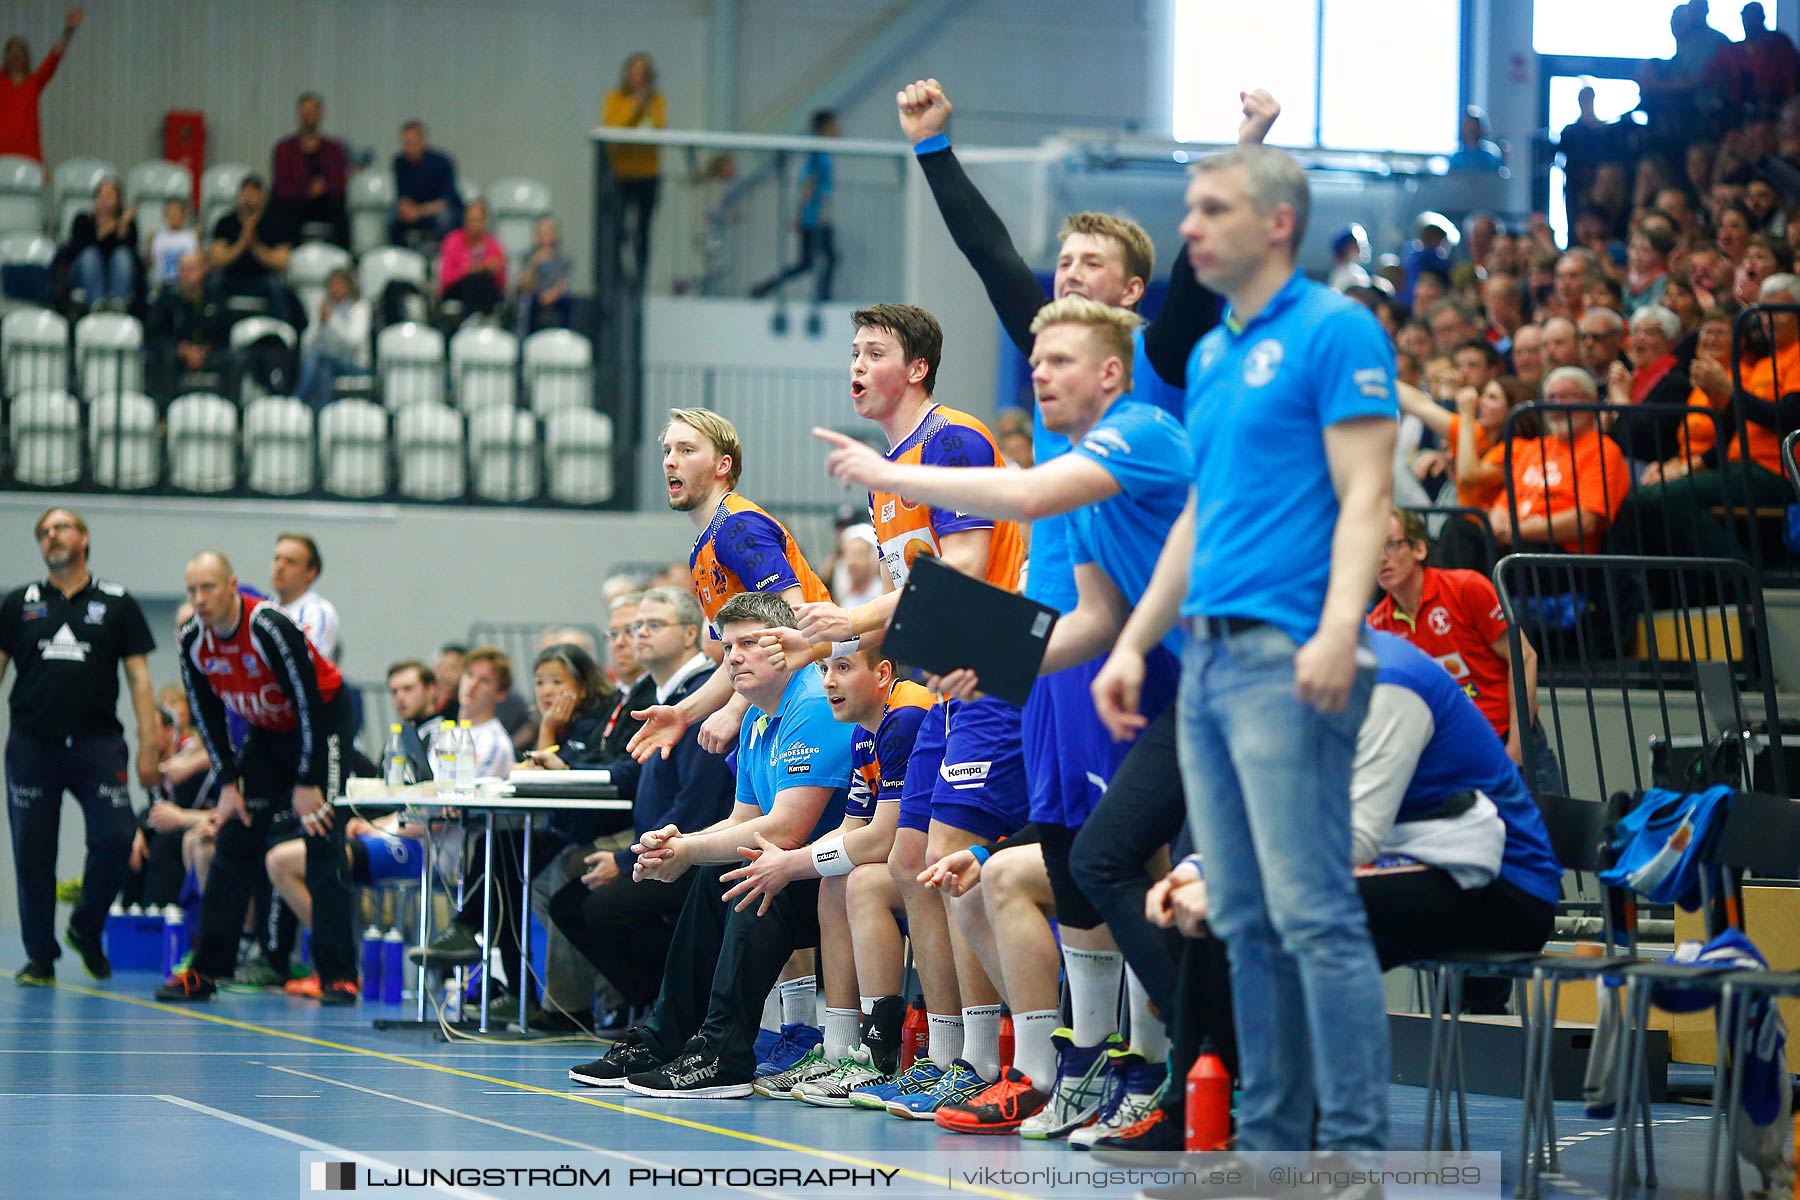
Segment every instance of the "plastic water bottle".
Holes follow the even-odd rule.
[[[178,905],[170,904],[164,909],[163,916],[164,929],[162,970],[165,976],[173,974],[177,965],[188,952],[188,935],[182,911]]]
[[[1013,1019],[1009,1009],[1003,1007],[998,1037],[998,1049],[1000,1066],[1003,1070],[1014,1065],[1015,1032]]]
[[[103,934],[103,946],[109,959],[116,959],[120,956],[121,940],[126,934],[126,911],[122,904],[116,901],[110,907]]]
[[[380,998],[383,1003],[398,1004],[402,1002],[405,986],[406,971],[404,942],[399,928],[390,928],[383,936],[381,942],[381,987]],[[365,994],[373,994],[369,989],[365,989]]]
[[[365,928],[362,943],[362,994],[366,997],[377,997],[381,992],[383,977],[382,935],[379,929],[371,925]]]
[[[477,755],[470,721],[462,720],[458,733],[455,778],[458,793],[466,797],[474,795],[477,770]]]
[[[1214,1151],[1226,1149],[1229,1140],[1231,1113],[1231,1080],[1209,1039],[1204,1043],[1186,1078],[1185,1148],[1190,1151]]]
[[[398,722],[390,724],[390,733],[384,754],[384,781],[389,788],[403,787],[411,781],[409,777],[411,773],[401,738],[402,727]]]
[[[926,1043],[928,1026],[928,1018],[921,998],[915,997],[904,1018],[901,1034],[901,1071],[910,1069]]]
[[[436,779],[444,786],[440,790],[455,793],[457,789],[457,761],[458,740],[456,722],[446,718],[441,723],[433,743],[434,770]]]

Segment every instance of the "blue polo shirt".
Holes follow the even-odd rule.
[[[1028,571],[1025,596],[1064,612],[1074,609],[1077,599],[1070,548],[1069,516],[1059,515],[1032,521]],[[1180,417],[1185,405],[1185,391],[1168,384],[1157,375],[1145,352],[1142,328],[1134,333],[1133,391],[1124,395]],[[1033,406],[1033,443],[1035,463],[1045,464],[1070,450],[1070,441],[1065,435],[1049,431],[1037,406]]]
[[[823,151],[814,151],[808,155],[801,173],[801,180],[811,178],[814,182],[814,187],[800,213],[797,223],[803,228],[815,228],[828,220],[830,198],[834,190],[834,172],[831,156]]]
[[[817,825],[805,838],[809,843],[841,824],[845,799],[852,773],[852,752],[857,726],[834,720],[819,670],[807,668],[793,674],[773,715],[753,706],[747,711],[741,729],[738,750],[736,802],[755,805],[767,815],[781,792],[793,787],[820,786],[834,789]]]
[[[1166,411],[1129,395],[1118,397],[1072,451],[1106,470],[1120,486],[1119,494],[1069,514],[1069,549],[1073,565],[1095,562],[1134,608],[1147,590],[1158,556],[1184,506],[1194,466],[1187,436],[1180,423]],[[1163,643],[1179,657],[1182,638],[1178,628]]]
[[[1339,512],[1322,439],[1327,426],[1361,417],[1395,418],[1394,356],[1387,337],[1367,309],[1296,272],[1261,311],[1245,324],[1231,314],[1198,342],[1188,362],[1186,427],[1196,463],[1196,543],[1184,616],[1241,617],[1267,621],[1303,643],[1316,632],[1329,580],[1331,542]]]

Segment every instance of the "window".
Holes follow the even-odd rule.
[[[1246,85],[1266,87],[1282,102],[1283,114],[1270,136],[1272,145],[1428,153],[1454,150],[1460,104],[1461,0],[1249,0],[1245,4],[1205,0],[1168,0],[1174,7],[1173,133],[1179,141],[1233,143],[1240,117],[1235,89]],[[1396,80],[1404,80],[1405,104],[1394,103]]]
[[[1671,57],[1676,45],[1669,28],[1669,16],[1680,4],[1674,0],[1535,0],[1533,15],[1533,47],[1538,54],[1642,59]],[[1708,24],[1733,40],[1742,40],[1743,30],[1739,3],[1716,3],[1710,6]]]
[[[1548,82],[1548,112],[1547,127],[1554,136],[1580,116],[1578,96],[1581,88],[1591,86],[1595,91],[1595,112],[1599,119],[1610,122],[1635,109],[1639,100],[1639,88],[1636,82],[1626,79],[1563,75],[1551,77]],[[1566,177],[1562,166],[1553,164],[1549,174],[1548,215],[1551,227],[1560,244],[1567,244],[1569,231],[1564,200]]]

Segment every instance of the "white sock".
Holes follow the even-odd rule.
[[[1170,1046],[1167,1030],[1163,1022],[1151,1012],[1151,1002],[1143,985],[1136,974],[1128,968],[1126,974],[1129,1003],[1130,1040],[1132,1049],[1142,1055],[1148,1063],[1155,1063],[1166,1059]]]
[[[1055,1082],[1056,1051],[1051,1039],[1060,1022],[1060,1012],[1053,1009],[1021,1013],[1014,1016],[1014,1067],[1029,1078],[1036,1090],[1047,1095]]]
[[[860,1043],[860,1023],[859,1014],[856,1010],[827,1007],[825,1011],[822,1050],[827,1060],[833,1062],[848,1056],[851,1049]]]
[[[1063,948],[1065,971],[1069,986],[1074,1046],[1091,1047],[1101,1044],[1111,1033],[1116,1033],[1120,978],[1124,957],[1117,951],[1097,951],[1071,948],[1065,944]]]
[[[778,985],[781,995],[782,1023],[789,1024],[813,1025],[817,1021],[816,976],[810,975],[783,982]]]
[[[760,1028],[773,1030],[778,1029],[782,1021],[782,999],[781,984],[776,984],[765,998],[760,1023]]]
[[[983,1080],[992,1081],[999,1077],[999,1036],[1002,1006],[996,1004],[962,1008],[964,1032],[962,1057]]]
[[[941,1069],[947,1069],[955,1059],[962,1057],[964,1040],[964,1021],[961,1015],[942,1015],[928,1012],[928,1057]]]
[[[881,997],[861,996],[859,999],[861,1015],[865,1018],[872,1015],[873,1006]]]

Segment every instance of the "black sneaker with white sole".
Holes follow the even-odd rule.
[[[569,1078],[574,1082],[595,1088],[614,1089],[625,1087],[628,1075],[648,1071],[662,1065],[663,1058],[637,1042],[626,1043],[622,1041],[613,1045],[604,1056],[587,1064],[571,1068]]]
[[[707,1047],[690,1042],[687,1052],[665,1065],[629,1076],[624,1083],[626,1090],[638,1095],[654,1097],[706,1099],[731,1099],[748,1097],[753,1094],[752,1079],[748,1072],[740,1078],[725,1073],[719,1056]]]

